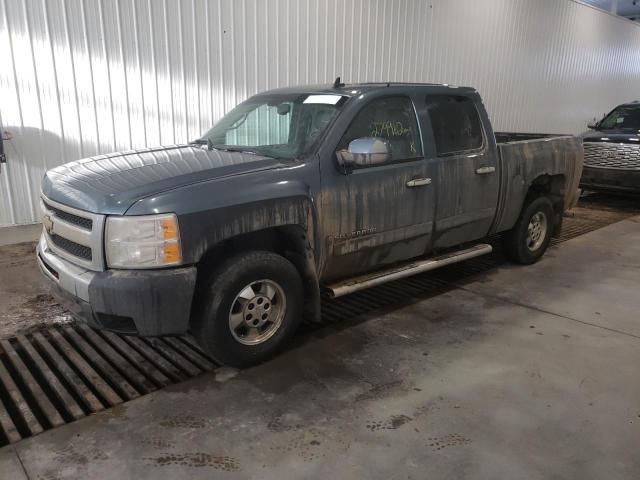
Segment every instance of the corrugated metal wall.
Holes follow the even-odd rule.
[[[45,170],[64,162],[99,153],[148,145],[181,143],[195,138],[235,104],[257,91],[293,84],[328,83],[340,74],[345,81],[423,81],[470,85],[480,90],[497,129],[506,130],[578,133],[587,121],[618,103],[640,97],[640,26],[568,0],[21,0],[0,0],[0,121],[15,137],[5,144],[9,161],[0,174],[0,225],[37,222],[39,182]]]

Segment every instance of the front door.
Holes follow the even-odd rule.
[[[434,248],[445,248],[485,237],[489,231],[493,221],[497,206],[499,185],[499,175],[497,161],[497,153],[488,139],[472,96],[456,95],[431,95],[426,98],[426,112],[431,126],[436,158],[430,159],[436,171],[434,181],[437,181],[437,211],[433,244]]]
[[[337,150],[347,149],[352,140],[372,137],[384,140],[391,148],[391,157],[383,163],[356,167],[346,174],[336,167],[323,173],[322,220],[327,250],[323,274],[324,281],[352,276],[391,263],[415,257],[424,254],[428,246],[433,226],[434,208],[434,192],[432,182],[432,173],[424,160],[422,140],[412,99],[407,96],[389,96],[371,100],[355,116],[339,144]]]

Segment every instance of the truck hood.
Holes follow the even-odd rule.
[[[286,166],[280,160],[253,154],[212,150],[196,145],[178,145],[174,146],[115,153],[88,158],[68,163],[48,171],[42,181],[42,192],[48,198],[56,202],[93,213],[110,214],[124,214],[131,205],[144,197],[191,184],[214,179],[261,171]]]
[[[640,136],[637,131],[631,130],[591,130],[582,134],[583,141],[588,142],[622,143],[639,144],[640,142]]]

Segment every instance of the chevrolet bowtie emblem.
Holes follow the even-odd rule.
[[[49,234],[51,234],[53,230],[53,220],[50,215],[46,214],[43,217],[43,224],[45,231]]]

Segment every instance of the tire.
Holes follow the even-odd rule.
[[[227,260],[211,273],[196,309],[192,325],[193,334],[202,349],[220,363],[237,368],[243,368],[260,363],[276,354],[294,334],[302,319],[303,288],[300,276],[294,265],[282,256],[267,251],[253,251],[239,254]]]
[[[553,228],[553,205],[547,197],[542,196],[536,198],[524,207],[514,227],[503,235],[503,245],[506,256],[514,262],[525,265],[533,264],[540,259],[548,247],[551,240]]]

